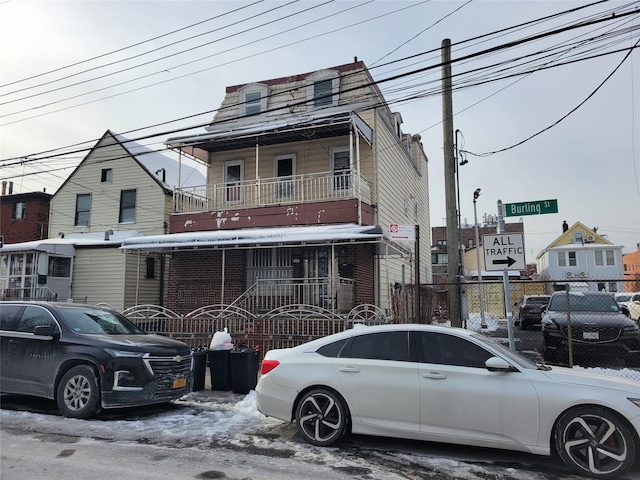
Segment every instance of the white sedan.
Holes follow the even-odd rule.
[[[292,348],[268,351],[262,363],[261,374],[255,390],[258,410],[265,415],[289,422],[295,421],[299,432],[310,443],[321,446],[333,445],[347,432],[516,450],[545,455],[556,451],[567,465],[578,473],[600,479],[616,477],[631,467],[640,446],[640,382],[533,363],[482,335],[461,329],[426,325],[384,325],[351,329]]]

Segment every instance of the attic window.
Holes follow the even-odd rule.
[[[307,99],[310,103],[310,108],[333,106],[338,105],[339,81],[339,73],[332,70],[322,70],[310,75],[307,79]]]
[[[266,85],[253,83],[245,86],[239,89],[240,100],[240,109],[241,115],[256,115],[267,110],[267,98],[269,94],[269,90]]]
[[[108,168],[106,169],[102,169],[101,174],[101,183],[111,183],[112,181],[112,169]]]
[[[584,243],[584,232],[582,231],[574,231],[573,233],[573,237],[574,243]]]

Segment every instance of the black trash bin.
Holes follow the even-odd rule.
[[[234,393],[249,393],[250,390],[255,389],[257,383],[258,367],[259,362],[258,354],[258,350],[246,347],[239,347],[230,351],[231,374],[232,384],[232,389]]]
[[[193,378],[193,382],[192,391],[200,391],[204,389],[205,381],[207,358],[207,354],[208,350],[204,348],[198,348],[193,351],[193,369],[192,374]]]
[[[209,350],[208,356],[210,365],[211,387],[212,390],[231,390],[231,377],[230,354],[230,350],[226,350]]]

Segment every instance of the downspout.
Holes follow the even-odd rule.
[[[179,153],[178,178],[178,188],[181,188],[181,172],[182,154],[182,149],[179,149]]]
[[[160,257],[160,271],[159,294],[159,305],[164,308],[164,287],[165,265],[165,254],[161,252]]]
[[[256,187],[255,185],[256,191],[255,190],[256,197],[256,204],[260,205],[261,194],[260,189],[259,165],[259,144],[260,143],[256,142],[255,151],[255,177]]]

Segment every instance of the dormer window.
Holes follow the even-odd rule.
[[[332,70],[321,70],[307,77],[307,98],[309,102],[309,108],[316,108],[321,107],[334,106],[338,104],[339,96],[339,73]]]
[[[254,84],[249,84],[239,89],[240,99],[240,112],[241,116],[252,115],[256,115],[267,110],[267,99],[269,92],[267,85],[252,83]]]

